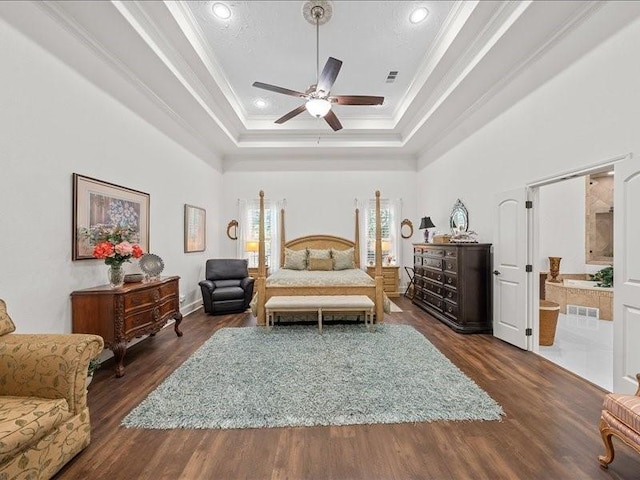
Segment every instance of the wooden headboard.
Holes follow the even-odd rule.
[[[336,250],[346,250],[350,248],[354,248],[354,260],[356,268],[360,268],[360,261],[355,242],[341,237],[329,235],[310,235],[308,236],[300,237],[284,243],[284,247],[292,250],[313,249],[328,249],[332,248]],[[284,254],[281,258],[281,267],[284,263]]]

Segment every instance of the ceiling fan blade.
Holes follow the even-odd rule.
[[[317,86],[315,91],[323,91],[327,94],[329,93],[336,79],[342,65],[342,61],[339,60],[332,57],[329,57],[319,77]]]
[[[385,97],[375,96],[346,95],[340,95],[338,96],[332,96],[329,100],[340,105],[382,105]]]
[[[292,96],[304,98],[308,98],[306,94],[301,92],[295,91],[281,87],[276,86],[260,82],[254,82],[252,86],[274,92]]]
[[[289,112],[280,118],[275,121],[275,123],[280,124],[281,124],[293,118],[306,110],[306,108],[304,104]]]
[[[328,110],[330,111],[325,115],[324,119],[334,131],[337,131],[342,129],[343,128],[339,120],[335,114],[332,110]]]

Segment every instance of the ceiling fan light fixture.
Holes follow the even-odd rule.
[[[417,24],[423,21],[428,15],[428,9],[425,7],[418,7],[411,13],[409,18],[411,23],[416,24]]]
[[[312,98],[306,102],[305,107],[309,113],[313,116],[317,118],[321,118],[325,116],[329,112],[331,108],[331,104],[328,100],[319,98]]]
[[[211,9],[213,14],[218,18],[224,20],[228,20],[231,16],[231,9],[224,3],[217,2],[212,5]]]

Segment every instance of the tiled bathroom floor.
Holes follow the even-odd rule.
[[[612,392],[613,384],[613,322],[573,315],[560,314],[558,322],[554,344],[550,346],[539,346],[539,354],[551,361]]]

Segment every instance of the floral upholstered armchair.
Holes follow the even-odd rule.
[[[49,479],[66,463],[89,444],[90,438],[89,412],[87,406],[86,380],[89,361],[99,355],[103,348],[103,339],[95,335],[73,334],[14,334],[15,327],[6,310],[6,303],[0,299],[0,478]]]

